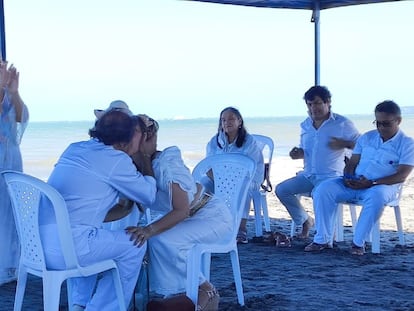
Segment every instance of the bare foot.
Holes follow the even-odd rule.
[[[309,216],[307,220],[303,223],[302,228],[302,232],[296,236],[298,237],[296,238],[302,239],[306,239],[309,237],[309,233],[310,229],[314,226],[314,220],[313,218]]]

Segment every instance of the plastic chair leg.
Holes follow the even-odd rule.
[[[43,275],[43,297],[44,311],[54,311],[59,310],[60,294],[61,288],[63,281],[59,277],[55,276],[51,276]]]
[[[232,266],[233,270],[234,279],[239,303],[242,306],[244,306],[244,297],[242,283],[240,268],[239,259],[237,250],[232,250],[230,253]]]
[[[20,267],[19,270],[18,275],[18,279],[15,296],[14,307],[14,311],[19,311],[22,309],[22,305],[26,287],[27,281],[27,273],[24,268]]]
[[[378,219],[374,226],[371,233],[372,237],[372,253],[380,253],[380,219]]]
[[[294,237],[296,232],[296,225],[294,221],[292,219],[291,224],[291,228],[290,237]]]
[[[270,232],[270,220],[269,218],[267,200],[266,193],[262,193],[261,196],[261,203],[263,213],[263,217],[265,229],[266,232]]]
[[[187,275],[186,294],[193,302],[196,307],[198,302],[199,273],[201,270],[201,257],[204,256],[197,251],[198,250],[193,249],[189,253],[187,260]]]
[[[255,235],[256,237],[260,237],[263,235],[262,224],[262,218],[261,211],[262,209],[261,202],[262,204],[261,195],[259,191],[255,191],[252,198],[254,210],[255,222]]]
[[[395,206],[394,205],[394,210],[396,221],[398,231],[399,241],[400,245],[406,245],[402,222],[401,212],[400,207],[399,205]]]
[[[335,239],[337,242],[341,242],[344,241],[344,237],[343,218],[343,208],[344,208],[343,204],[338,204],[337,209],[336,221],[335,230]]]

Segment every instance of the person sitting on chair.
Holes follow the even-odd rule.
[[[393,101],[387,100],[378,104],[375,109],[375,124],[378,129],[367,132],[358,139],[352,155],[344,170],[344,177],[325,181],[318,186],[314,192],[313,198],[316,220],[316,233],[312,243],[305,247],[305,251],[309,252],[322,250],[329,247],[333,237],[334,221],[338,203],[350,200],[361,200],[363,207],[354,231],[353,242],[351,248],[351,254],[358,255],[364,255],[365,240],[382,213],[384,206],[389,202],[395,199],[400,185],[412,171],[414,166],[414,139],[407,136],[398,128],[402,120],[400,107]]]
[[[309,230],[314,226],[314,219],[310,217],[301,204],[297,196],[298,194],[311,193],[316,186],[322,181],[328,178],[333,178],[342,175],[343,169],[345,164],[344,161],[347,150],[353,148],[359,133],[352,122],[348,119],[331,111],[331,93],[325,86],[313,86],[304,94],[304,98],[308,111],[309,117],[304,120],[301,124],[300,146],[292,149],[289,154],[292,159],[304,159],[304,169],[295,176],[279,183],[276,187],[275,192],[280,201],[286,208],[295,224],[302,227],[302,231],[296,238],[304,239],[308,238]]]
[[[152,158],[152,165],[158,188],[155,203],[144,206],[150,210],[158,212],[162,215],[146,227],[130,227],[126,230],[133,235],[135,240],[141,245],[148,240],[150,290],[165,296],[169,296],[186,291],[187,269],[187,255],[189,250],[199,243],[213,243],[231,234],[233,217],[223,201],[211,194],[204,192],[200,184],[195,182],[190,171],[183,162],[180,151],[175,145],[161,151],[157,151]],[[218,310],[219,295],[215,287],[202,276],[200,276],[198,306],[197,310]],[[158,123],[154,120],[145,115],[138,115],[145,121],[146,127],[143,131],[147,133],[148,137],[157,136]],[[145,158],[151,155],[141,154],[132,155],[139,170]]]
[[[238,153],[245,154],[256,162],[256,171],[249,190],[243,216],[241,220],[237,237],[237,243],[248,244],[247,233],[247,221],[250,209],[250,204],[253,194],[253,192],[259,190],[264,178],[264,162],[263,155],[253,136],[248,133],[244,125],[244,121],[240,112],[235,107],[227,107],[221,111],[220,116],[217,134],[208,142],[206,149],[206,154],[207,156],[215,154],[228,153]]]
[[[110,110],[97,120],[94,127],[89,130],[90,140],[71,144],[62,154],[47,182],[58,191],[66,202],[71,225],[75,249],[80,265],[86,265],[112,258],[117,264],[127,307],[132,296],[146,250],[146,244],[141,244],[139,248],[131,241],[131,237],[122,230],[113,231],[101,228],[104,220],[114,220],[123,217],[130,211],[121,209],[117,211],[112,209],[121,194],[132,200],[146,204],[154,203],[156,192],[156,182],[152,175],[151,161],[147,159],[143,164],[142,174],[138,172],[130,156],[138,151],[148,154],[155,153],[155,140],[146,140],[146,134],[141,132],[138,118],[116,110]],[[108,271],[99,279],[93,296],[86,300],[85,293],[90,295],[95,287],[95,276],[73,279],[72,301],[76,310],[116,310],[116,298],[112,280]],[[59,269],[65,267],[56,230],[56,221],[52,210],[46,203],[40,214],[40,229],[48,267]]]

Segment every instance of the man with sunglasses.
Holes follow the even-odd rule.
[[[405,135],[399,127],[402,120],[400,107],[394,102],[389,99],[378,104],[375,109],[375,124],[378,129],[367,132],[358,139],[351,158],[344,169],[344,177],[323,182],[313,193],[313,198],[316,220],[316,233],[312,243],[305,247],[305,252],[320,251],[331,246],[335,216],[337,208],[337,203],[350,200],[360,200],[363,206],[354,233],[351,254],[356,255],[363,255],[365,251],[365,239],[382,213],[384,206],[395,199],[400,185],[404,182],[414,168],[414,139]]]

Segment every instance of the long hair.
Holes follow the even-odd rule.
[[[236,145],[239,149],[244,143],[246,138],[247,132],[247,131],[244,125],[244,121],[242,116],[238,109],[237,109],[233,107],[226,107],[221,111],[220,115],[218,128],[218,132],[216,136],[217,145],[218,145],[220,149],[223,149],[219,141],[219,136],[222,131],[223,131],[221,118],[222,119],[223,112],[229,111],[236,115],[240,120],[241,122],[240,126],[238,130],[238,133],[236,141]]]

